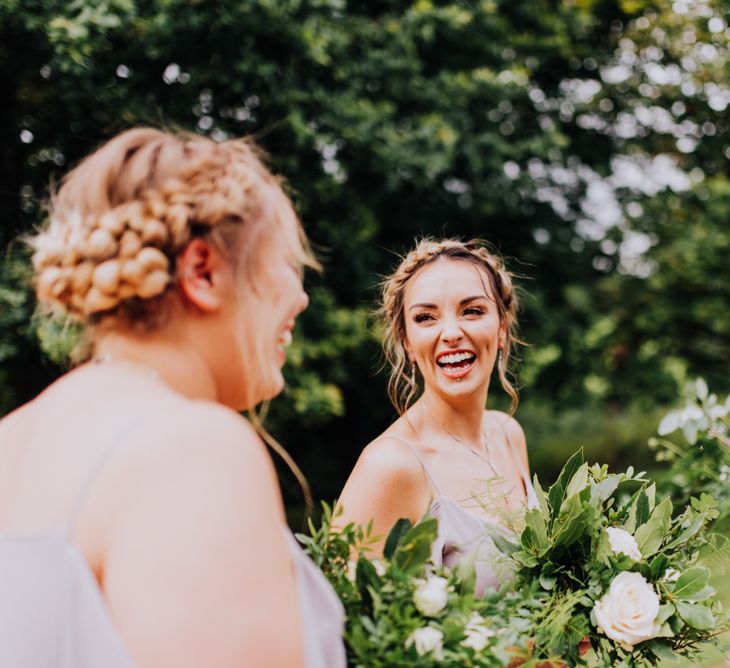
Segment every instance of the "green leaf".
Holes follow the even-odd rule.
[[[490,532],[490,537],[499,551],[506,555],[511,555],[520,549],[520,545],[510,538],[504,535],[503,532]]]
[[[393,556],[393,561],[404,573],[409,574],[416,572],[427,562],[431,554],[431,545],[437,536],[438,530],[437,519],[429,518],[423,520],[408,530],[398,544]]]
[[[646,644],[647,646],[658,659],[662,660],[671,661],[675,660],[678,657],[667,643],[655,640],[653,640]]]
[[[580,492],[585,489],[588,483],[588,463],[583,463],[578,469],[572,477],[566,488],[565,495],[566,497],[570,497]]]
[[[618,475],[610,475],[592,487],[591,492],[591,501],[594,502],[598,501],[598,502],[602,503],[612,496],[621,481],[621,477]]]
[[[675,612],[676,610],[675,606],[671,603],[667,603],[660,605],[659,610],[655,623],[660,624],[660,625],[667,621]]]
[[[550,510],[548,502],[547,496],[542,488],[538,479],[536,473],[533,477],[533,485],[542,513],[548,521],[550,517]]]
[[[648,521],[650,515],[649,500],[644,490],[642,490],[637,498],[636,511],[636,528],[640,527]]]
[[[531,509],[525,515],[525,520],[526,528],[530,528],[534,537],[534,544],[536,549],[540,552],[542,552],[550,547],[550,542],[547,535],[547,527],[545,518],[540,509]]]
[[[676,601],[677,612],[687,625],[698,630],[707,630],[712,628],[715,624],[715,620],[709,608],[701,604],[686,603],[681,601]]]
[[[652,580],[657,580],[663,575],[670,563],[669,558],[662,554],[655,557],[649,564],[650,578]]]
[[[696,602],[705,601],[715,595],[716,591],[713,587],[708,585],[699,591],[692,595],[687,595],[682,598],[687,601]]]
[[[563,510],[557,519],[554,529],[553,544],[557,546],[561,545],[566,546],[570,545],[581,536],[586,535],[589,521],[593,516],[595,512],[594,507],[589,505],[584,507],[579,495],[574,495],[566,500],[563,504]]]
[[[554,577],[547,576],[542,574],[539,579],[541,587],[547,591],[551,591],[554,587],[556,583],[557,579]]]
[[[551,510],[551,521],[554,521],[560,512],[562,504],[566,495],[566,490],[569,482],[584,462],[582,447],[569,458],[558,477],[557,481],[550,487],[548,494],[548,498]]]
[[[695,595],[706,587],[711,572],[707,568],[701,567],[695,567],[687,570],[677,580],[672,594],[675,599],[687,599],[687,597]]]
[[[643,558],[646,559],[656,553],[668,531],[671,523],[672,504],[669,498],[665,498],[660,504],[656,506],[648,521],[637,529],[634,536],[637,542],[638,546]]]
[[[397,547],[401,540],[411,528],[413,526],[410,520],[405,518],[401,518],[396,521],[388,535],[385,544],[383,554],[386,559],[391,559]]]

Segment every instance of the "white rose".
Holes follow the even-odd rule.
[[[356,582],[357,566],[357,560],[350,559],[347,563],[346,576],[351,582]],[[371,561],[375,569],[377,575],[381,577],[385,574],[386,570],[385,566],[382,561],[373,558]]]
[[[443,637],[442,631],[429,626],[415,629],[410,635],[406,641],[406,647],[410,647],[411,645],[415,645],[416,651],[420,656],[428,653],[433,652],[437,659],[442,657]]]
[[[377,575],[381,577],[385,575],[386,569],[384,563],[380,560],[378,558],[370,560],[374,567]]]
[[[483,650],[486,646],[489,638],[495,635],[494,631],[483,625],[484,619],[478,613],[474,613],[468,622],[465,628],[465,638],[461,643],[463,646],[471,648],[478,652]]]
[[[593,612],[599,631],[618,643],[625,649],[630,651],[634,645],[657,636],[660,628],[656,621],[659,610],[660,598],[654,589],[639,573],[621,572],[611,582],[609,589],[599,601],[594,605]]]
[[[432,617],[436,615],[446,606],[448,599],[448,582],[446,578],[435,576],[431,576],[420,584],[415,591],[413,598],[416,608],[425,616]]]
[[[606,530],[611,548],[616,555],[622,553],[636,561],[640,561],[642,557],[637,543],[633,536],[628,532],[622,529],[614,527],[608,527]]]

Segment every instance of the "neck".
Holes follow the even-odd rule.
[[[416,402],[416,406],[428,428],[435,430],[443,430],[453,437],[472,447],[481,447],[483,431],[483,419],[487,396],[487,387],[483,391],[457,402],[447,400],[442,397],[431,392],[426,388],[421,398]]]
[[[209,366],[195,347],[185,340],[184,332],[173,334],[167,331],[134,332],[117,328],[100,334],[94,343],[94,358],[114,362],[134,364],[148,369],[155,374],[174,391],[188,398],[206,400],[217,400],[218,393],[215,381]]]

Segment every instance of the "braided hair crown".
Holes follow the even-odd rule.
[[[36,274],[36,292],[40,301],[83,321],[131,306],[136,318],[144,317],[145,305],[152,309],[151,299],[163,296],[173,283],[176,258],[194,234],[213,232],[229,223],[241,225],[260,217],[266,196],[281,189],[278,180],[266,170],[254,145],[243,138],[219,143],[204,137],[169,133],[150,128],[138,128],[121,133],[84,160],[67,175],[50,204],[48,225],[29,241],[34,250],[33,263]]]
[[[424,238],[418,241],[415,248],[402,257],[396,269],[381,284],[381,304],[378,313],[383,325],[383,349],[386,361],[390,368],[388,391],[391,401],[399,414],[404,414],[417,392],[417,386],[409,372],[409,363],[404,345],[406,338],[404,296],[408,284],[420,269],[440,258],[469,262],[484,270],[490,281],[501,323],[504,327],[506,335],[498,365],[498,374],[501,385],[512,401],[512,411],[516,408],[518,397],[517,391],[507,377],[512,345],[521,342],[516,335],[518,302],[512,280],[513,275],[506,269],[502,258],[479,239],[467,241],[451,238],[437,240],[429,238]]]

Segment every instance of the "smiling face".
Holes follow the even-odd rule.
[[[403,343],[410,360],[416,363],[423,377],[425,393],[433,392],[448,400],[457,400],[487,392],[498,349],[504,342],[506,332],[501,323],[490,280],[486,270],[469,261],[442,257],[420,269],[409,281],[404,295],[405,339]]]
[[[260,260],[261,276],[255,287],[253,329],[255,353],[260,373],[258,396],[253,397],[256,403],[273,398],[284,389],[282,370],[286,360],[286,349],[291,343],[296,317],[307,307],[309,300],[302,281],[304,252],[298,235],[299,225],[292,210],[287,210],[274,231],[263,244]]]
[[[248,409],[279,394],[284,388],[282,369],[286,360],[286,349],[291,342],[296,317],[308,306],[308,297],[303,288],[302,277],[304,265],[316,266],[316,262],[308,252],[300,224],[288,200],[281,191],[272,191],[270,204],[263,213],[257,234],[242,236],[233,225],[231,237],[218,239],[218,246],[226,249],[225,277],[221,289],[225,297],[225,304],[220,313],[209,355],[215,357],[220,385],[225,388],[225,403],[239,410]]]

